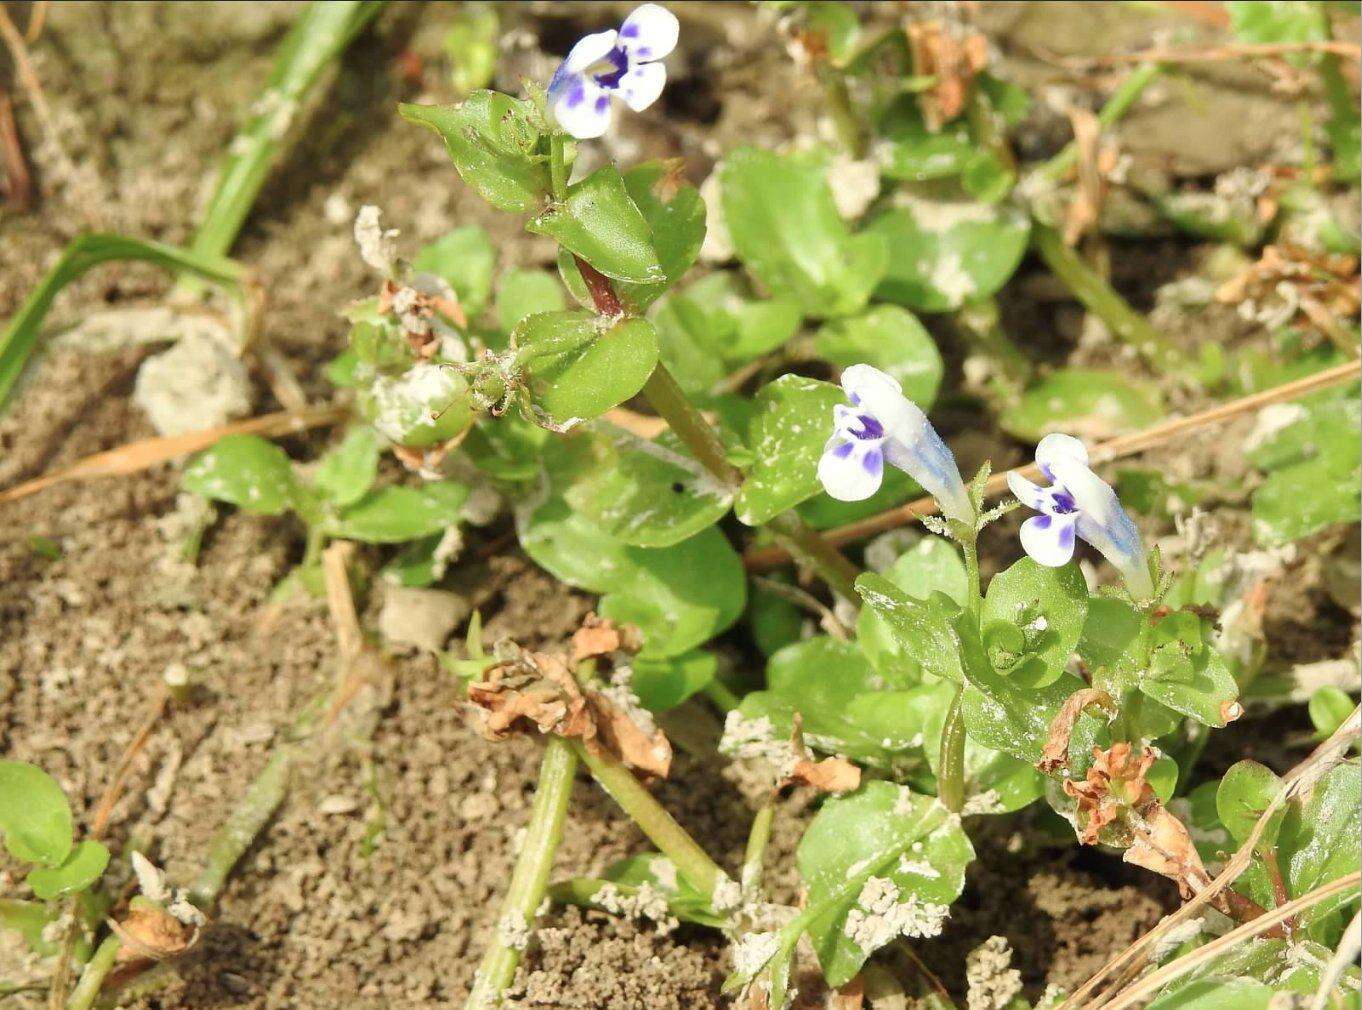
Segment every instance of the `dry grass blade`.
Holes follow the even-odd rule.
[[[0,195],[19,214],[27,213],[32,207],[34,200],[33,186],[17,125],[13,115],[12,104],[8,94],[0,87],[0,165],[4,171],[3,184],[0,184]]]
[[[1063,61],[1066,65],[1077,68],[1151,62],[1165,63],[1208,62],[1243,59],[1269,59],[1297,53],[1326,53],[1356,61],[1362,54],[1362,47],[1355,43],[1328,40],[1258,44],[1232,44],[1208,47],[1157,47],[1130,53],[1120,53],[1103,56],[1076,58]]]
[[[0,504],[15,501],[57,484],[72,481],[127,475],[145,470],[155,465],[207,448],[222,438],[234,434],[255,434],[271,438],[336,423],[347,415],[347,408],[335,404],[299,412],[283,411],[181,435],[146,439],[87,457],[68,467],[0,492]]]
[[[114,806],[121,794],[133,761],[145,746],[159,720],[165,711],[170,697],[168,686],[162,680],[158,685],[148,715],[122,755],[111,779],[97,806],[91,822],[90,837],[96,839],[103,835]]]
[[[1187,417],[1171,419],[1143,431],[1111,439],[1093,448],[1090,455],[1094,465],[1108,463],[1172,441],[1195,430],[1278,403],[1297,399],[1314,392],[1356,380],[1362,373],[1362,363],[1354,360],[1268,390],[1224,403]],[[822,532],[823,540],[835,547],[856,542],[938,512],[939,508],[934,498],[927,496],[860,521]],[[749,549],[742,558],[748,570],[763,571],[789,560],[789,553],[778,547]],[[992,475],[985,487],[986,496],[995,497],[1007,490],[1007,471]],[[1030,465],[1010,471],[1033,480],[1042,479],[1037,466]]]
[[[1290,799],[1306,791],[1342,759],[1362,728],[1362,709],[1355,708],[1349,718],[1315,751],[1283,777],[1283,787],[1267,807],[1244,842],[1213,881],[1174,913],[1168,916],[1121,954],[1113,958],[1061,1004],[1058,1010],[1115,1010],[1106,1000],[1123,998],[1115,985],[1090,1003],[1085,1002],[1105,978],[1143,956],[1168,931],[1193,918],[1248,867],[1259,839],[1274,814]],[[1249,936],[1267,931],[1299,909],[1277,918],[1285,906],[1268,914],[1271,919]],[[1261,920],[1255,920],[1240,929],[1256,926]]]
[[[1302,911],[1339,893],[1358,887],[1362,879],[1362,872],[1354,872],[1323,885],[1292,901],[1204,945],[1148,975],[1120,993],[1113,1001],[1104,1005],[1104,1010],[1125,1010],[1146,999],[1156,990],[1245,941],[1263,933]]]

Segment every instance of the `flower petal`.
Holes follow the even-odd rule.
[[[580,73],[606,57],[616,45],[618,34],[615,30],[611,29],[585,36],[572,47],[562,65],[571,73]]]
[[[890,463],[912,476],[922,488],[935,498],[944,515],[971,526],[975,523],[975,511],[953,455],[934,428],[925,419],[913,442],[906,442],[894,435],[885,441],[885,456]]]
[[[645,3],[633,11],[623,23],[619,32],[619,43],[634,61],[646,62],[661,59],[673,51],[677,43],[679,35],[679,22],[673,13],[658,4]]]
[[[1037,563],[1050,567],[1061,567],[1073,557],[1075,543],[1075,524],[1072,516],[1053,516],[1044,514],[1031,517],[1021,525],[1020,538],[1023,549]]]
[[[883,475],[883,454],[878,444],[849,441],[834,435],[826,445],[818,466],[818,476],[828,494],[835,499],[842,501],[860,501],[870,497],[879,489]]]
[[[1052,505],[1052,499],[1049,491],[1039,486],[1017,472],[1008,472],[1006,477],[1009,488],[1021,503],[1037,511],[1048,511]]]
[[[559,126],[577,139],[590,139],[602,136],[609,127],[612,116],[609,94],[593,81],[581,75],[575,75],[563,86],[553,101],[553,115]]]
[[[659,63],[635,65],[621,77],[618,88],[618,94],[633,111],[642,112],[655,102],[660,95],[666,82],[666,67]]]
[[[1114,491],[1085,464],[1071,457],[1057,456],[1052,463],[1056,478],[1072,496],[1079,510],[1077,529],[1078,535],[1093,546],[1122,573],[1132,594],[1138,598],[1147,598],[1153,591],[1148,562],[1138,529],[1122,507]]]
[[[1090,460],[1084,443],[1076,437],[1059,433],[1053,433],[1043,437],[1038,444],[1035,454],[1036,461],[1046,476],[1053,481],[1055,479],[1051,465],[1052,461],[1062,457],[1075,459],[1086,465]]]

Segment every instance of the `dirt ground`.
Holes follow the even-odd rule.
[[[174,513],[179,470],[165,467],[133,477],[64,486],[0,508],[0,753],[48,768],[88,817],[172,663],[186,666],[201,690],[158,722],[109,825],[114,848],[137,838],[177,881],[193,879],[210,835],[257,772],[295,710],[333,675],[336,656],[330,625],[319,607],[271,608],[268,592],[302,553],[301,530],[290,521],[226,514],[210,528],[196,569],[174,560],[166,519]],[[200,950],[149,1006],[310,1008],[450,1005],[463,997],[493,922],[533,788],[538,749],[523,740],[492,746],[463,726],[453,681],[427,657],[397,656],[392,694],[381,707],[370,739],[319,756],[228,886]],[[213,167],[297,8],[291,3],[56,3],[34,56],[72,173],[24,104],[19,115],[43,195],[33,214],[0,217],[0,317],[9,317],[68,240],[91,226],[181,243],[189,237]],[[329,393],[318,367],[341,349],[345,329],[336,309],[367,292],[374,281],[353,251],[349,224],[361,203],[378,203],[409,249],[468,222],[486,226],[511,264],[547,263],[552,250],[464,190],[435,139],[393,115],[395,101],[448,99],[440,41],[453,13],[449,5],[399,4],[384,12],[307,114],[282,170],[270,181],[233,253],[256,270],[270,292],[264,337],[282,352],[315,399]],[[953,990],[963,988],[963,954],[995,932],[1011,940],[1029,992],[1075,983],[1155,922],[1175,897],[1159,882],[1093,850],[1018,847],[1027,813],[991,828],[944,935],[914,948]],[[684,45],[660,115],[630,117],[612,146],[617,157],[682,156],[696,181],[736,142],[776,144],[817,129],[812,89],[784,53],[769,23],[748,5],[680,4]],[[727,954],[715,933],[688,927],[660,936],[649,926],[569,909],[546,915],[509,1003],[521,1007],[704,1008],[719,1005]],[[146,345],[93,350],[68,344],[47,354],[0,425],[0,487],[153,432],[129,393]],[[1295,128],[1295,112],[1240,67],[1175,76],[1121,131],[1125,148],[1192,178],[1271,157],[1275,139]],[[1103,52],[1150,44],[1168,21],[1121,5],[992,4],[983,18],[1009,68],[1023,83],[1091,104],[1096,96],[1057,79],[1038,51]],[[592,605],[504,546],[480,532],[450,582],[485,617],[488,633],[532,644],[557,642]],[[660,798],[730,871],[739,864],[750,813],[738,791],[698,757],[683,756]],[[507,4],[508,48],[500,84],[512,89],[519,74],[545,77],[571,41],[632,4]],[[601,792],[579,781],[557,873],[591,873],[646,844]],[[1315,580],[1280,610],[1280,659],[1330,658],[1352,637],[1351,616],[1326,600]],[[1023,275],[1007,308],[1015,334],[1056,361],[1112,354],[1077,345],[1076,313]],[[70,325],[97,310],[154,304],[169,288],[164,275],[139,266],[98,269],[63,295],[54,322]],[[1118,259],[1116,277],[1144,309],[1153,297],[1148,263],[1159,262],[1170,280],[1196,262],[1189,247],[1173,243]],[[805,815],[797,801],[781,814],[768,861],[788,891],[791,855]],[[1186,322],[1188,340],[1241,339],[1243,326],[1213,310]],[[993,435],[963,438],[962,455],[992,453],[1000,466],[1020,458],[1022,446]],[[1064,140],[1063,115],[1041,108],[1027,135],[1038,148]],[[1237,463],[1195,449],[1176,464],[1202,476]],[[23,970],[17,950],[0,945],[0,981]],[[56,540],[63,556],[51,561],[28,546],[34,534]],[[324,444],[325,433],[287,440],[296,456]],[[1186,122],[1193,113],[1215,123],[1215,144]],[[259,381],[257,410],[278,409]],[[421,58],[420,80],[412,79],[405,52]]]

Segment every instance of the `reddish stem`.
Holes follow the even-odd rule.
[[[611,318],[621,315],[625,309],[610,279],[601,273],[580,257],[574,254],[574,260],[585,283],[598,313]]]

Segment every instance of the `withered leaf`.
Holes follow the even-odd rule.
[[[109,924],[122,942],[115,959],[120,963],[142,963],[162,960],[182,954],[190,948],[197,939],[199,930],[181,921],[162,909],[145,904],[131,909],[123,919]]]
[[[1042,751],[1042,759],[1035,765],[1043,774],[1053,774],[1068,766],[1068,754],[1070,739],[1079,716],[1090,706],[1095,705],[1110,711],[1115,712],[1115,705],[1109,694],[1102,689],[1086,688],[1073,693],[1065,702],[1050,724],[1048,736]]]

